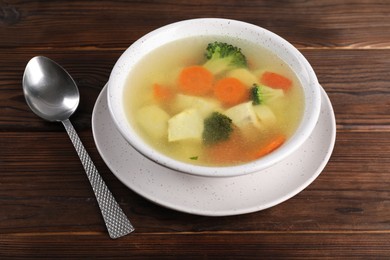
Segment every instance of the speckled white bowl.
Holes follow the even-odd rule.
[[[320,86],[316,76],[311,66],[301,53],[291,44],[279,36],[261,27],[236,20],[213,18],[202,18],[177,22],[152,31],[135,42],[122,54],[114,66],[109,78],[107,96],[109,109],[116,127],[126,140],[138,151],[145,156],[159,164],[181,172],[200,176],[217,177],[237,176],[254,172],[267,168],[282,160],[298,149],[311,134],[319,117],[321,102]],[[293,136],[279,148],[270,154],[257,160],[242,165],[223,167],[214,167],[198,166],[178,161],[158,152],[142,140],[128,120],[124,110],[123,95],[129,73],[146,54],[164,44],[177,40],[198,35],[210,35],[234,37],[243,39],[267,48],[275,53],[287,63],[297,75],[303,87],[305,107],[301,123]]]

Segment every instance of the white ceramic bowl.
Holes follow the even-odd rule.
[[[126,140],[137,150],[145,156],[157,163],[181,172],[201,176],[217,177],[236,176],[250,173],[262,170],[284,159],[300,147],[313,131],[319,116],[321,103],[320,87],[316,76],[311,66],[301,53],[291,44],[279,36],[261,27],[243,22],[234,20],[214,18],[202,18],[182,21],[167,25],[151,32],[139,39],[122,54],[116,63],[110,75],[108,86],[108,107],[116,127]],[[242,165],[221,167],[210,167],[194,165],[175,160],[155,150],[141,139],[128,120],[124,111],[123,96],[124,90],[129,73],[146,54],[164,44],[177,40],[198,35],[209,35],[237,37],[265,47],[275,53],[287,63],[297,75],[303,87],[305,105],[302,120],[296,132],[279,148],[270,154],[259,159]]]

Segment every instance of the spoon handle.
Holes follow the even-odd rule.
[[[101,211],[110,237],[114,239],[131,233],[134,229],[132,225],[118,204],[101,177],[81,141],[69,119],[67,119],[62,121],[63,124],[75,148],[82,163],[94,192]]]

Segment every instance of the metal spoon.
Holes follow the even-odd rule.
[[[36,56],[29,61],[25,69],[23,77],[23,89],[26,101],[29,106],[34,113],[44,119],[50,121],[58,121],[62,122],[76,150],[86,172],[96,197],[106,225],[110,237],[114,239],[131,233],[134,229],[130,222],[103,181],[91,159],[80,140],[69,119],[76,109],[79,103],[79,92],[76,84],[70,75],[59,65],[48,58],[41,56]]]

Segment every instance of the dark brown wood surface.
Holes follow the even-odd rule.
[[[194,258],[198,259],[283,258],[390,259],[390,0],[268,1],[247,0],[193,1],[22,1],[0,0],[0,259],[31,257],[39,259],[88,258]],[[313,66],[334,107],[337,123],[337,140],[331,159],[321,175],[306,189],[288,201],[263,211],[243,215],[226,217],[205,217],[176,212],[151,203],[127,188],[110,172],[97,151],[91,131],[91,113],[97,97],[108,78],[113,65],[122,52],[138,38],[154,29],[172,22],[197,17],[219,17],[243,20],[266,28],[279,34],[288,40],[302,52]],[[94,196],[78,158],[61,124],[45,122],[31,112],[24,101],[21,84],[22,75],[27,61],[35,55],[45,55],[57,61],[70,72],[78,84],[81,94],[81,105],[71,120],[108,186],[137,229],[135,233],[113,241],[108,236]]]

